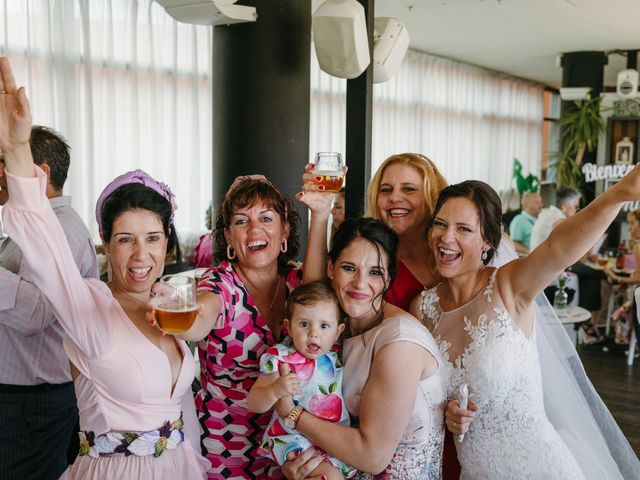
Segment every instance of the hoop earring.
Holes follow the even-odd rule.
[[[286,253],[288,249],[288,245],[287,238],[284,238],[280,249],[281,253]]]
[[[228,260],[232,260],[236,258],[236,254],[234,249],[230,246],[232,245],[227,245],[226,253],[227,255]]]
[[[487,260],[488,256],[488,255],[487,251],[483,251],[481,255],[481,259],[484,263]]]

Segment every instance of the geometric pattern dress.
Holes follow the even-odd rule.
[[[271,411],[260,414],[250,413],[247,408],[247,395],[259,375],[259,359],[263,352],[277,343],[243,283],[230,262],[224,260],[219,266],[206,271],[199,281],[198,286],[199,291],[210,291],[219,295],[221,308],[214,328],[199,345],[202,390],[196,395],[196,406],[200,423],[203,429],[202,443],[212,467],[209,471],[209,480],[228,479],[281,479],[280,467],[258,453],[263,433],[271,418]],[[289,296],[290,291],[301,284],[302,271],[293,267],[288,273],[285,280],[285,297]]]

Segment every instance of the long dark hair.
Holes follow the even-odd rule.
[[[478,215],[483,239],[490,244],[491,248],[487,252],[487,258],[482,262],[486,265],[491,261],[495,254],[500,243],[502,233],[501,228],[502,208],[500,198],[492,187],[482,181],[472,180],[468,180],[460,183],[448,186],[441,191],[431,221],[431,227],[436,216],[446,201],[452,198],[465,198],[471,201],[475,205]]]
[[[337,230],[334,235],[332,247],[328,254],[329,258],[334,265],[341,254],[354,240],[361,238],[372,244],[376,249],[378,253],[378,264],[381,269],[387,272],[387,278],[383,289],[373,300],[374,306],[376,300],[385,296],[395,278],[396,272],[396,256],[398,244],[398,236],[391,228],[385,225],[382,221],[368,217],[346,219]],[[375,310],[378,317],[378,321],[382,321],[382,310]],[[383,264],[383,251],[387,259],[387,263],[386,268]]]
[[[154,190],[139,183],[129,183],[118,188],[105,200],[101,212],[101,220],[103,240],[107,243],[111,239],[114,221],[125,212],[138,209],[145,210],[152,212],[160,218],[164,232],[168,239],[166,253],[175,251],[177,261],[181,262],[181,252],[175,227],[169,224],[172,211],[172,207],[168,200]]]

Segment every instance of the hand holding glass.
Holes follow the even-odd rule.
[[[343,167],[344,165],[341,154],[337,152],[318,152],[315,156],[313,163],[315,166],[313,173],[321,180],[315,179],[309,183],[311,183],[324,186],[324,191],[331,192],[335,192],[339,191],[343,184],[344,178]]]
[[[159,328],[168,334],[178,334],[186,331],[191,327],[198,313],[196,282],[195,279],[182,275],[166,275],[161,278],[159,287],[156,291],[156,296],[153,301],[155,309],[155,318],[158,324]]]

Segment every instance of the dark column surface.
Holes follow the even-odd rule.
[[[280,0],[258,1],[242,1],[246,5],[257,6],[258,22],[215,27],[213,43],[213,194],[214,208],[218,208],[226,190],[236,176],[257,173],[264,174],[284,193],[291,197],[300,190],[302,172],[309,159],[311,0]],[[302,238],[306,238],[306,209],[297,204],[303,219]]]
[[[604,75],[604,66],[608,63],[608,59],[605,53],[601,51],[584,51],[582,52],[576,52],[564,53],[562,57],[562,65],[563,69],[562,84],[563,87],[591,87],[591,98],[594,98],[602,93],[603,89]],[[585,184],[585,190],[583,193],[587,201],[591,201],[595,197],[594,184]],[[596,163],[597,151],[595,148],[592,152],[586,151],[583,158],[583,163]],[[570,110],[575,109],[575,105],[573,101],[562,101],[561,106],[561,115]]]
[[[364,206],[368,181],[371,176],[371,150],[373,70],[373,63],[371,63],[365,72],[355,79],[347,80],[346,133],[346,159],[349,167],[348,180],[345,193],[346,213],[347,218],[362,215]],[[372,53],[373,33],[374,9],[375,0],[358,0],[364,7],[366,16],[370,53]]]

